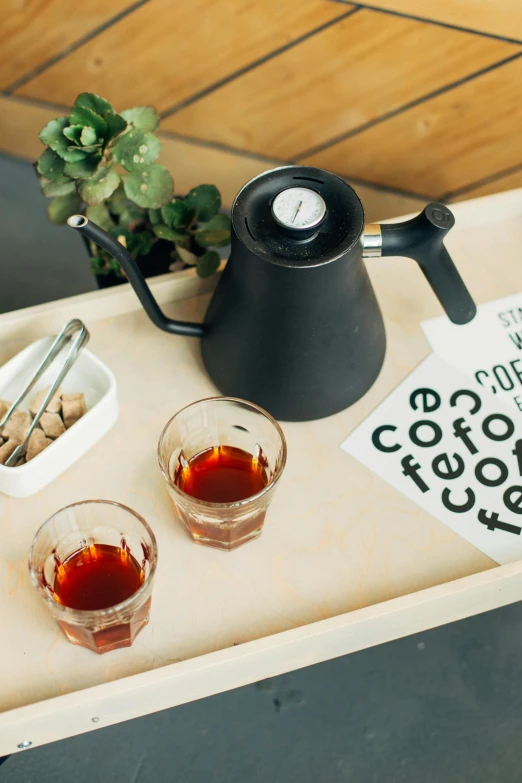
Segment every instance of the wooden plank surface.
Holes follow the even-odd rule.
[[[522,146],[518,137],[518,129],[522,124],[522,59],[518,59],[445,93],[316,154],[304,158],[302,162],[316,165],[339,172],[347,176],[368,176],[371,171],[377,182],[393,187],[398,186],[417,193],[430,193],[438,197],[521,162]]]
[[[212,93],[165,120],[164,128],[284,159],[298,158],[300,153],[354,129],[443,86],[515,53],[520,47],[462,32],[371,11],[362,10]],[[330,169],[343,171],[349,170],[349,161],[338,155]]]
[[[0,152],[33,161],[40,156],[44,148],[38,137],[40,131],[46,123],[61,113],[55,108],[51,108],[20,99],[0,95]]]
[[[522,165],[515,170],[503,176],[494,178],[489,181],[471,188],[464,193],[451,198],[449,202],[455,202],[465,200],[473,199],[517,188],[522,188]]]
[[[419,269],[406,259],[373,259],[367,264],[385,316],[389,346],[384,368],[376,384],[359,403],[331,418],[305,424],[283,424],[289,447],[289,460],[260,539],[231,554],[194,546],[175,517],[156,464],[155,444],[164,421],[184,404],[215,392],[200,365],[197,341],[168,335],[155,329],[139,310],[110,317],[125,291],[107,292],[96,301],[91,294],[66,303],[85,319],[92,333],[91,349],[116,372],[122,413],[118,424],[91,452],[36,497],[22,500],[0,499],[0,590],[0,621],[10,644],[3,647],[0,692],[5,715],[0,721],[0,754],[16,751],[15,743],[27,738],[35,744],[92,729],[361,648],[519,599],[522,591],[520,563],[501,568],[340,449],[339,443],[429,351],[418,322],[441,312]],[[27,579],[26,556],[32,536],[42,520],[65,503],[88,497],[116,499],[137,509],[156,529],[160,555],[150,623],[132,648],[100,657],[69,644],[60,634]],[[513,293],[522,242],[522,193],[493,196],[485,203],[456,205],[457,226],[448,237],[448,246],[478,302]],[[35,313],[0,316],[0,362],[26,344]],[[169,314],[194,320],[202,316],[207,302],[202,297],[168,306]],[[154,405],[143,406],[153,393]]]
[[[86,3],[72,3],[68,0],[3,0],[0,30],[0,89],[5,89],[12,83],[41,65],[133,4],[132,0],[92,0]]]
[[[309,160],[336,172],[400,190],[439,197],[522,162],[513,129],[520,120],[521,93],[520,70],[507,66],[424,103],[337,144],[335,138],[373,121],[502,59],[519,47],[481,33],[522,40],[522,6],[519,0],[442,0],[434,5],[424,0],[375,0],[342,21],[355,5],[325,0],[267,0],[261,3],[250,0],[196,0],[184,4],[163,0],[149,0],[139,7],[130,0],[117,0],[109,4],[94,0],[79,6],[60,0],[6,0],[0,31],[0,90],[36,71],[17,91],[18,96],[68,106],[82,89],[108,96],[120,110],[133,103],[153,103],[163,110],[182,105],[180,111],[169,117],[164,127],[196,138],[254,152],[268,159],[292,160],[333,139],[333,146]],[[165,147],[180,189],[220,177],[225,203],[230,203],[241,184],[265,168],[265,163],[232,151],[194,147],[184,140],[170,140]],[[41,149],[35,137],[42,125],[59,111],[11,101],[0,95],[0,151],[33,159]],[[75,50],[75,45],[101,28],[101,32]],[[411,14],[427,21],[417,21],[394,14]],[[59,61],[46,67],[55,56]]]
[[[209,182],[215,184],[221,190],[224,206],[230,206],[238,191],[248,180],[265,170],[278,164],[258,160],[249,156],[206,147],[200,144],[160,134],[163,147],[160,160],[170,171],[174,177],[176,192],[185,193],[198,184]],[[39,131],[51,119],[61,114],[57,109],[36,104],[29,100],[16,97],[0,96],[0,151],[33,161],[41,154],[44,148],[38,138]],[[400,204],[396,212],[401,212]]]
[[[278,164],[274,162],[256,159],[249,156],[209,147],[181,139],[160,135],[163,147],[161,160],[173,175],[176,193],[185,194],[193,187],[199,184],[210,183],[214,184],[220,189],[224,206],[230,207],[242,186],[252,178]]]
[[[371,6],[402,13],[411,14],[428,20],[432,20],[445,24],[455,25],[485,33],[501,36],[522,41],[522,5],[519,0],[452,0],[439,0],[435,3],[430,3],[425,0],[372,0]]]
[[[263,161],[244,154],[218,149],[159,133],[163,147],[160,159],[173,175],[177,193],[186,193],[194,186],[203,183],[214,183],[220,190],[225,207],[230,207],[237,193],[251,178],[268,169],[278,165],[277,161]],[[43,107],[25,99],[0,96],[0,150],[33,161],[41,154],[43,147],[38,139],[39,130],[51,119],[57,115],[56,109]],[[363,199],[367,220],[374,221],[416,210],[423,201],[361,185],[354,185]]]
[[[189,4],[167,0],[151,1],[21,88],[17,94],[70,105],[79,91],[90,91],[103,95],[120,110],[136,105],[151,104],[162,110],[209,86],[260,57],[346,12],[350,7],[318,0],[263,0],[262,4],[254,0],[192,0]]]

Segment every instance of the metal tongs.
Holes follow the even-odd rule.
[[[80,351],[89,340],[90,335],[84,323],[78,319],[72,319],[65,326],[55,340],[34,375],[13,403],[4,417],[0,422],[0,430],[2,430],[18,407],[35,385],[42,375],[66,345],[70,343],[77,332],[76,336],[61,369],[49,390],[28,431],[24,440],[15,450],[5,463],[7,467],[15,466],[19,458],[26,453],[28,441],[56,391],[76,360]]]

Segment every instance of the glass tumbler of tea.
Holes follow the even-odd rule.
[[[245,543],[258,537],[261,533],[266,512],[284,468],[286,459],[286,442],[280,426],[267,412],[255,405],[240,399],[228,397],[215,397],[196,402],[179,411],[166,425],[161,435],[158,448],[159,464],[178,514],[195,542],[225,550],[232,550]]]
[[[70,642],[90,649],[99,654],[131,645],[142,628],[148,623],[153,582],[157,561],[157,546],[154,534],[144,519],[128,507],[112,501],[92,500],[69,505],[56,513],[41,526],[34,537],[29,556],[29,570],[32,581]]]

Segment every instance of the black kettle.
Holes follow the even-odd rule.
[[[365,226],[363,206],[355,191],[342,178],[317,168],[302,166],[286,166],[265,172],[244,185],[232,207],[232,233],[230,258],[215,290],[203,324],[180,322],[165,317],[130,254],[114,238],[80,214],[70,218],[68,223],[117,258],[151,320],[161,329],[177,334],[200,337],[203,362],[212,380],[223,394],[244,398],[265,407],[275,418],[287,421],[307,421],[331,415],[357,402],[375,382],[384,361],[386,339],[382,315],[362,258],[373,256],[407,256],[416,260],[452,322],[467,324],[476,314],[475,305],[442,241],[455,222],[452,213],[443,204],[431,203],[417,217],[399,224]]]

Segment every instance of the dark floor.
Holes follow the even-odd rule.
[[[95,286],[89,268],[87,256],[80,236],[67,226],[55,226],[49,223],[46,213],[48,201],[41,194],[33,166],[0,156],[0,313],[92,290]]]
[[[519,604],[497,611],[244,688],[11,757],[0,770],[1,783],[49,783],[65,779],[81,783],[107,783],[111,781],[135,783],[328,783],[516,783],[522,779],[522,752],[519,735],[522,725],[522,610]]]
[[[518,604],[500,610],[212,698],[13,756],[0,768],[0,783],[54,783],[58,780],[73,780],[77,783],[174,783],[335,783],[517,783],[522,780],[522,744],[518,735],[522,728],[522,606]],[[1,215],[0,312],[93,288],[81,246],[72,230],[49,227],[33,172],[28,166],[0,158],[0,193]]]

